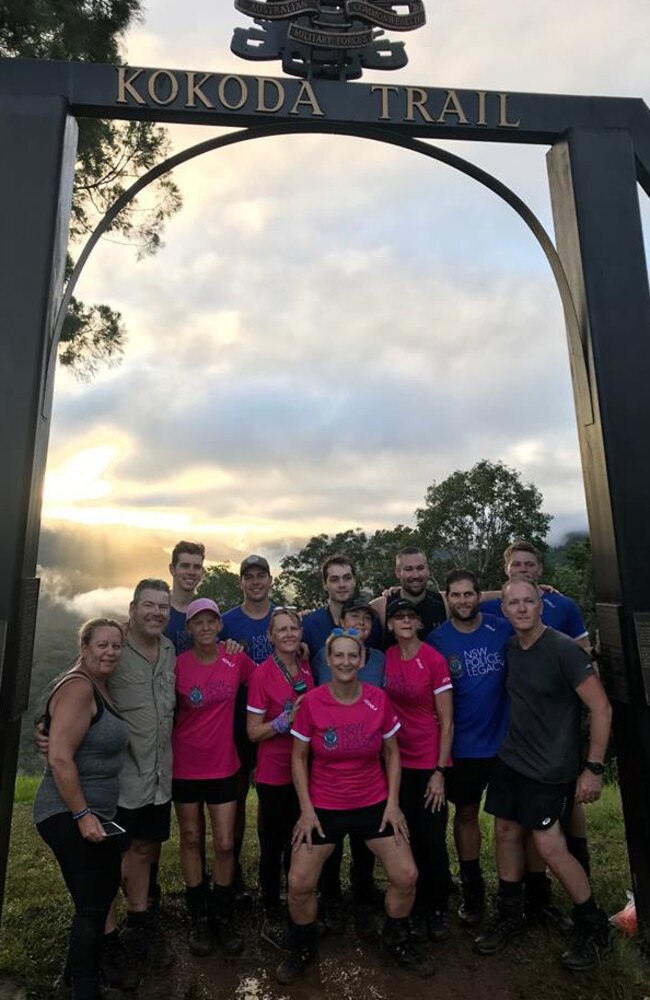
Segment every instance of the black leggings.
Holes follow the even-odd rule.
[[[290,865],[292,833],[300,812],[298,799],[293,784],[275,785],[257,783],[256,787],[259,803],[259,831],[260,843],[259,876],[263,905],[265,909],[278,907],[280,903],[280,879],[282,866],[287,874]]]
[[[105,923],[112,902],[119,888],[121,877],[120,837],[110,837],[100,844],[94,844],[82,837],[71,813],[59,813],[37,824],[37,831],[54,853],[73,901],[75,910],[70,931],[66,973],[71,979],[73,1000],[94,1000],[98,995],[98,982],[100,955]]]
[[[448,905],[450,876],[448,855],[446,845],[447,805],[437,812],[433,812],[424,806],[424,798],[427,784],[433,771],[429,769],[402,768],[399,802],[408,824],[411,848],[418,871],[416,902],[420,906],[437,910],[446,910]]]

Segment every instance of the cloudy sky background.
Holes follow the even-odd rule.
[[[212,560],[235,560],[259,550],[275,563],[315,533],[359,526],[371,530],[411,521],[428,485],[483,458],[505,461],[542,490],[556,541],[568,530],[587,527],[562,310],[544,254],[519,218],[492,194],[449,168],[401,150],[344,137],[298,136],[260,140],[204,156],[176,171],[185,206],[166,228],[166,245],[155,258],[136,263],[133,251],[106,240],[93,254],[77,289],[85,301],[107,302],[121,312],[130,335],[123,363],[86,384],[58,371],[40,557],[51,583],[86,594],[100,587],[129,587],[140,574],[165,571],[169,549],[179,537],[203,539]],[[647,51],[650,6],[636,2],[441,1],[427,3],[428,25],[406,37],[410,66],[396,74],[367,74],[364,79],[427,86],[650,97]],[[124,41],[131,65],[281,75],[278,63],[245,64],[228,51],[233,26],[251,24],[229,1],[150,2],[145,19]],[[444,143],[511,185],[552,232],[544,147]],[[178,125],[170,131],[175,151],[203,140],[218,130]]]

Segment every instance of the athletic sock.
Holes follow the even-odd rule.
[[[600,912],[592,894],[585,902],[578,904],[574,904],[573,911],[574,920],[580,920]]]
[[[512,898],[521,896],[523,892],[523,883],[521,880],[513,882],[504,880],[499,878],[498,882],[499,886],[499,895],[505,898]]]

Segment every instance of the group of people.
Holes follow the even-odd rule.
[[[169,959],[159,918],[158,864],[161,846],[170,836],[171,802],[176,810],[192,954],[208,955],[218,941],[227,954],[239,954],[246,946],[235,921],[235,901],[246,891],[240,861],[248,793],[253,772],[258,803],[259,875],[263,938],[286,953],[275,974],[282,984],[292,983],[316,959],[319,924],[334,934],[344,931],[340,872],[344,837],[350,836],[352,900],[357,934],[371,936],[379,891],[372,876],[376,857],[387,873],[382,944],[399,965],[424,978],[435,970],[424,944],[450,935],[449,898],[453,886],[446,843],[448,800],[455,806],[453,830],[460,871],[459,924],[477,930],[486,913],[478,810],[486,789],[485,810],[494,816],[498,887],[494,917],[476,937],[475,948],[483,956],[498,952],[535,917],[553,914],[549,868],[572,898],[574,938],[560,960],[571,971],[591,969],[611,946],[610,923],[592,898],[583,804],[599,797],[612,712],[590,658],[588,636],[574,602],[553,590],[540,590],[541,555],[523,539],[510,545],[504,555],[506,582],[501,593],[481,595],[477,578],[465,568],[450,572],[442,593],[430,589],[426,554],[412,546],[396,554],[397,588],[370,601],[357,593],[354,565],[344,553],[328,557],[321,568],[326,605],[308,613],[272,604],[270,564],[255,554],[240,563],[243,604],[222,614],[215,600],[195,594],[203,572],[204,546],[183,540],[172,550],[171,581],[144,579],[136,586],[126,627],[111,619],[95,619],[82,626],[78,661],[48,693],[39,740],[49,760],[33,808],[38,830],[57,858],[75,907],[63,981],[74,1000],[115,999],[135,985],[144,968],[164,968]],[[127,900],[126,927],[117,933],[113,903],[121,882]],[[583,755],[579,723],[583,706],[590,712],[589,746]],[[206,854],[206,811],[214,855],[209,866]],[[287,908],[282,907],[283,871],[287,887]]]

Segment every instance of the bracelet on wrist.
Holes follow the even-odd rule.
[[[72,816],[73,820],[77,821],[91,813],[90,807],[86,806],[85,808],[76,813],[73,813]]]

